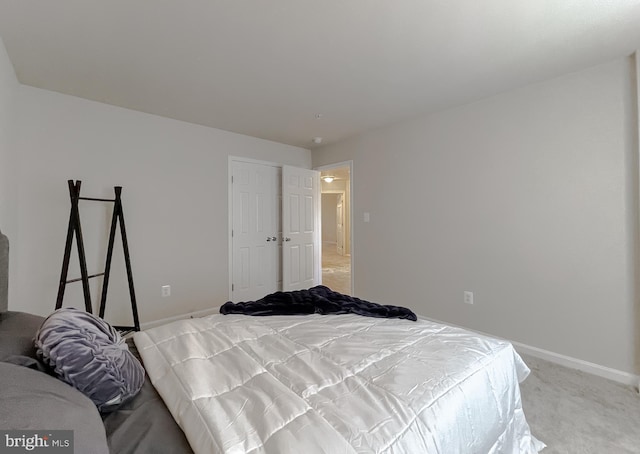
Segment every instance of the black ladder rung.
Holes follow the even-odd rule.
[[[88,275],[87,278],[89,279],[100,276],[104,276],[105,273],[104,272],[102,273],[95,274],[91,275]],[[67,280],[66,283],[71,283],[75,282],[82,281],[83,278],[81,276],[80,278],[70,279],[72,280]]]
[[[115,199],[94,198],[86,197],[78,197],[78,200],[98,201],[109,202],[115,202]]]

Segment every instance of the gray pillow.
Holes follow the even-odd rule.
[[[0,361],[4,361],[13,356],[26,356],[36,359],[36,350],[34,346],[34,339],[36,332],[45,318],[36,315],[20,312],[8,311],[10,312],[0,313]]]
[[[0,428],[7,430],[74,430],[74,453],[109,454],[103,421],[94,404],[85,396],[70,386],[44,373],[8,363],[0,362]]]
[[[71,385],[90,398],[101,412],[111,411],[138,392],[144,383],[144,369],[138,360],[131,354],[125,342],[114,328],[102,319],[86,312],[71,308],[64,308],[56,311],[47,317],[36,334],[35,339],[38,354],[44,363],[51,367],[58,378]]]

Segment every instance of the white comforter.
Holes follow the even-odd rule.
[[[150,377],[196,453],[301,453],[439,453],[444,454],[533,453],[545,446],[532,437],[522,409],[518,384],[530,371],[508,342],[482,336],[422,319],[415,321],[369,318],[355,315],[250,317],[241,315],[214,315],[207,318],[183,320],[135,334],[135,341]]]

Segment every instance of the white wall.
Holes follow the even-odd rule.
[[[351,222],[349,214],[351,209],[350,206],[351,197],[350,192],[350,182],[347,180],[335,180],[330,183],[328,183],[321,179],[321,190],[323,194],[327,193],[344,194],[344,210],[345,214],[344,225],[344,235],[345,237],[343,247],[344,255],[351,255]],[[334,205],[334,213],[336,208]],[[323,212],[324,214],[324,207]]]
[[[337,201],[340,194],[330,193],[322,193],[321,213],[322,223],[322,241],[336,243],[337,241]]]
[[[15,214],[16,210],[15,192],[13,188],[14,179],[12,170],[15,156],[10,145],[10,139],[13,129],[14,104],[15,96],[19,85],[11,62],[7,54],[2,40],[0,37],[0,231],[11,237],[15,234],[16,230]],[[15,271],[15,249],[10,247],[10,273]],[[13,286],[9,285],[10,299],[13,292]]]
[[[13,204],[11,202],[11,173],[10,169],[13,157],[9,143],[10,132],[12,131],[12,125],[14,109],[14,99],[18,84],[12,64],[7,54],[2,40],[0,37],[0,230],[7,232],[10,228],[10,223],[9,221],[12,217],[10,211]]]
[[[381,303],[406,305],[423,315],[486,332],[547,350],[630,373],[638,373],[637,319],[635,254],[638,211],[637,178],[637,127],[631,60],[622,59],[434,115],[374,131],[337,145],[313,150],[313,166],[354,159],[354,208],[355,294]],[[475,306],[462,304],[464,290],[474,291]],[[363,224],[363,212],[371,212],[371,223]]]
[[[308,150],[150,115],[20,85],[16,102],[16,129],[13,142],[19,161],[13,172],[18,183],[18,212],[19,236],[10,239],[17,254],[18,271],[10,276],[15,292],[10,302],[11,309],[45,314],[54,309],[69,213],[67,179],[82,179],[82,195],[96,197],[111,197],[114,185],[123,185],[123,203],[141,323],[217,307],[228,299],[228,156],[233,155],[310,168],[311,158]],[[103,270],[111,208],[92,202],[80,202],[90,273]],[[130,323],[130,311],[120,238],[118,234],[106,319],[118,323]],[[69,286],[65,306],[82,306],[80,283]],[[172,286],[172,297],[161,299],[160,288],[167,283]],[[79,276],[76,251],[74,247],[71,274]],[[94,285],[94,300],[98,299],[98,288]]]

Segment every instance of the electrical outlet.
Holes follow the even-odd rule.
[[[474,304],[473,296],[473,292],[468,291],[464,291],[464,303],[472,305]]]
[[[161,287],[161,293],[162,297],[169,297],[171,294],[171,286],[169,285],[165,285]]]

